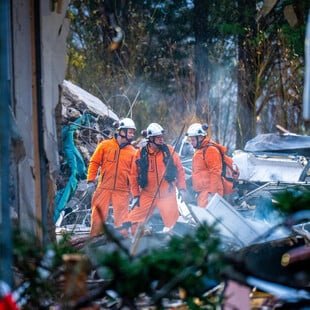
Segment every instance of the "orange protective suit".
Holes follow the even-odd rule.
[[[96,236],[102,232],[102,223],[107,220],[110,203],[113,207],[114,223],[115,228],[121,226],[124,222],[129,212],[130,192],[129,174],[136,150],[132,145],[120,146],[115,138],[102,141],[97,147],[90,160],[88,169],[87,182],[95,181],[98,172],[100,169],[100,174],[98,178],[98,184],[93,196],[91,206],[92,210],[91,217],[91,227],[90,236]]]
[[[135,160],[132,167],[130,179],[132,192],[133,197],[140,196],[140,206],[136,206],[128,215],[128,219],[132,224],[132,233],[134,233],[135,228],[135,224],[145,222],[152,216],[155,207],[157,207],[164,223],[167,228],[172,228],[178,219],[179,215],[178,207],[176,197],[176,185],[179,190],[186,190],[185,173],[181,161],[177,153],[173,152],[173,148],[169,145],[167,145],[170,151],[173,161],[173,162],[177,169],[177,175],[176,180],[170,183],[163,177],[166,171],[166,167],[163,160],[163,152],[160,150],[155,152],[148,146],[146,146],[148,150],[148,161],[147,186],[141,189],[138,183],[138,166],[135,161],[140,158],[141,152],[141,148],[136,154]]]
[[[227,149],[223,146],[215,143],[208,138],[205,138],[202,142],[200,148],[196,150],[193,156],[192,163],[192,179],[193,187],[194,191],[198,193],[197,200],[198,206],[205,208],[208,203],[208,198],[209,194],[213,195],[216,193],[223,196],[222,173],[222,156],[218,148],[220,148],[224,153]],[[208,146],[206,145],[210,142],[211,142],[219,147],[211,146],[213,145]]]

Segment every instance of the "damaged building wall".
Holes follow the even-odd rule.
[[[50,214],[53,210],[53,200],[55,193],[55,175],[59,165],[57,139],[57,129],[55,119],[55,114],[60,105],[59,100],[59,88],[64,79],[65,73],[66,38],[69,30],[69,23],[65,16],[69,1],[58,1],[61,5],[57,10],[53,8],[50,1],[33,1],[13,0],[12,5],[12,52],[13,74],[13,115],[26,155],[12,162],[12,177],[14,186],[12,204],[18,215],[18,223],[23,228],[37,233],[42,236],[42,229],[48,228],[36,226],[37,220],[42,221],[43,226],[50,226]],[[46,206],[49,214],[41,214],[45,212]],[[47,196],[42,200],[42,194]]]
[[[56,190],[56,175],[59,168],[58,149],[56,118],[56,114],[61,108],[60,96],[61,86],[65,77],[66,67],[66,41],[69,30],[69,21],[65,18],[66,14],[66,9],[69,3],[69,1],[58,1],[58,5],[62,2],[62,6],[55,8],[56,11],[51,12],[49,2],[45,1],[42,8],[42,31],[41,35],[42,43],[42,100],[44,104],[44,135],[44,148],[48,163],[47,180],[47,211],[48,227],[51,228],[49,235],[54,235],[53,219],[54,207],[54,198]]]
[[[13,110],[16,121],[17,129],[22,141],[25,152],[24,156],[17,163],[16,168],[13,162],[12,173],[12,178],[14,178],[13,186],[14,196],[13,204],[14,208],[18,214],[19,221],[25,225],[30,222],[27,219],[29,213],[33,213],[32,209],[34,206],[34,177],[33,173],[34,161],[33,157],[32,116],[32,84],[31,43],[31,31],[30,33],[31,24],[30,17],[31,13],[31,9],[28,2],[22,1],[13,1],[12,6],[12,25],[13,41],[12,45],[13,59],[13,73],[14,93]],[[18,207],[23,205],[23,209]]]

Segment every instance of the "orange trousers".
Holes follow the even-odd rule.
[[[197,204],[199,207],[206,208],[208,203],[209,203],[209,198],[208,200],[209,192],[207,191],[202,191],[198,194],[197,199]],[[222,192],[218,192],[219,195],[222,196],[223,196],[223,193]]]
[[[209,201],[208,202],[208,198],[209,192],[207,191],[203,191],[199,193],[197,197],[197,204],[199,207],[206,208]]]
[[[90,236],[96,236],[102,233],[103,229],[103,223],[107,220],[110,204],[112,204],[113,210],[114,223],[114,227],[118,227],[122,225],[126,221],[128,214],[129,210],[130,194],[129,192],[112,190],[103,189],[99,187],[95,191],[92,199],[91,212],[91,225]]]
[[[171,228],[174,226],[178,219],[179,215],[178,207],[177,202],[176,195],[175,191],[173,191],[163,198],[156,198],[153,202],[153,197],[147,195],[142,192],[140,196],[140,206],[136,206],[131,212],[130,210],[129,214],[126,220],[132,223],[132,233],[135,233],[136,224],[146,222],[152,215],[155,207],[157,207],[165,226]]]

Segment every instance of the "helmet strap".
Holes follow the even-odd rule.
[[[128,143],[131,143],[132,141],[133,140],[128,138],[128,134],[126,133],[128,133],[127,128],[122,128],[121,130],[120,128],[118,135],[122,138],[126,139]],[[124,130],[126,134],[124,135],[121,134],[121,131]]]
[[[201,147],[201,145],[204,140],[206,137],[204,137],[200,142],[199,137],[200,136],[196,136],[196,142],[197,140],[196,149],[202,148]]]
[[[151,143],[158,147],[161,151],[162,148],[162,144],[158,144],[155,142],[155,138],[156,137],[152,136],[148,138],[149,143]]]

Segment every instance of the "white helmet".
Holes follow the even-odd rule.
[[[136,131],[136,127],[135,124],[133,120],[129,118],[125,118],[119,121],[117,129],[119,130],[124,129],[135,129]]]
[[[146,132],[146,137],[148,138],[154,136],[158,136],[164,134],[165,134],[166,131],[162,128],[162,126],[157,123],[152,123],[147,127]]]
[[[193,136],[206,136],[207,134],[208,125],[207,124],[193,123],[194,124],[190,125],[186,134],[186,135],[190,137]]]

